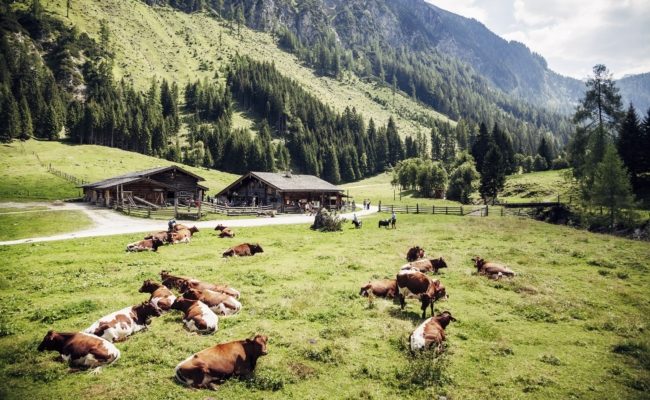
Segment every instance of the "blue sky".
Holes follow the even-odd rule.
[[[439,7],[470,18],[474,18],[486,25],[492,31],[508,40],[516,40],[523,43],[546,59],[551,69],[564,75],[582,79],[591,73],[591,68],[598,63],[605,64],[617,79],[627,74],[650,72],[650,0],[425,0]]]

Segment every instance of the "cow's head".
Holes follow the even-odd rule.
[[[478,271],[480,272],[480,271],[486,263],[484,259],[477,256],[473,258],[472,259],[472,260],[477,268]]]
[[[252,339],[246,339],[247,344],[248,343],[253,344],[254,347],[258,355],[264,355],[268,354],[267,345],[268,340],[268,336],[262,335],[257,335]]]
[[[158,289],[161,285],[158,283],[151,280],[144,280],[143,284],[139,290],[140,293],[151,293]]]
[[[432,265],[436,271],[439,269],[446,268],[448,267],[443,257],[439,257],[438,259],[431,259],[430,261]]]
[[[444,285],[438,280],[435,280],[430,283],[428,290],[420,295],[420,300],[422,304],[422,308],[423,310],[432,302],[442,299],[448,298]]]
[[[189,230],[191,234],[193,234],[199,232],[199,229],[195,226],[194,226],[189,229]]]
[[[443,311],[443,312],[436,316],[435,318],[442,327],[443,329],[447,327],[450,322],[455,322],[457,321],[452,315],[449,311]]]
[[[186,279],[177,279],[176,281],[176,285],[178,289],[181,293],[184,293],[196,287],[195,283]]]
[[[59,334],[52,330],[48,331],[43,340],[40,344],[37,349],[40,352],[47,350],[58,350],[59,346],[58,343],[60,338]]]
[[[183,293],[183,298],[194,300],[200,300],[201,296],[201,294],[198,290],[190,288],[190,289],[185,290]]]
[[[255,243],[256,244],[251,244],[249,245],[252,254],[261,253],[263,253],[263,249],[262,248],[259,244]]]
[[[215,227],[215,230],[222,231],[227,228],[227,227],[221,224],[220,224]]]
[[[161,310],[155,305],[149,302],[143,302],[143,303],[133,308],[136,314],[138,320],[143,322],[148,325],[152,321],[150,321],[152,317],[158,317],[162,315]]]
[[[194,300],[189,300],[185,298],[181,297],[178,297],[172,304],[170,308],[176,310],[185,311],[190,305],[190,304],[194,302]]]

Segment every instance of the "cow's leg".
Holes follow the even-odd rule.
[[[433,300],[430,304],[431,311],[431,315],[433,318],[434,314],[434,307],[435,303]]]
[[[404,310],[406,304],[405,300],[405,296],[399,290],[396,294],[400,303],[401,310]]]

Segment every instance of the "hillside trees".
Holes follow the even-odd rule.
[[[433,197],[437,193],[444,193],[446,189],[448,181],[448,174],[440,162],[419,158],[410,158],[398,162],[393,171],[393,180],[399,183],[402,188],[412,189],[418,191],[423,197]]]
[[[457,157],[453,168],[449,178],[449,186],[447,190],[447,199],[458,201],[464,204],[470,203],[470,196],[478,187],[478,183],[480,176],[476,169],[473,157],[468,152],[461,152]]]
[[[644,146],[644,139],[643,131],[638,116],[634,107],[631,103],[620,126],[618,137],[616,143],[618,151],[623,162],[630,174],[631,182],[634,188],[638,188],[640,174],[646,172],[650,172],[646,165],[647,152],[650,152],[650,148]]]
[[[612,144],[608,144],[602,161],[597,164],[594,175],[593,200],[594,204],[606,207],[609,211],[610,221],[610,227],[613,227],[617,216],[619,215],[622,208],[629,207],[633,204],[633,197],[627,173],[617,153],[615,148]]]
[[[506,168],[506,164],[500,150],[497,146],[495,142],[491,141],[488,146],[488,150],[483,161],[483,164],[480,171],[481,175],[479,191],[482,199],[486,205],[489,202],[495,203],[498,194],[503,188],[505,184]]]

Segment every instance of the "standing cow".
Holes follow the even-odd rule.
[[[448,297],[445,288],[439,280],[434,280],[425,274],[413,269],[405,269],[398,273],[396,278],[401,309],[403,310],[406,305],[406,297],[409,295],[415,295],[420,299],[423,319],[426,317],[426,310],[429,305],[433,316],[434,312],[434,307],[435,301]]]

